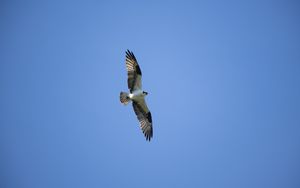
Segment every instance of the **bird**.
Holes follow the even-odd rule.
[[[139,65],[136,58],[133,53],[133,52],[127,49],[126,54],[126,60],[125,58],[127,73],[127,81],[129,92],[129,93],[121,91],[120,94],[120,101],[123,105],[127,105],[128,103],[132,102],[133,109],[136,115],[139,122],[140,127],[146,139],[146,141],[150,141],[153,136],[153,132],[152,119],[151,113],[147,106],[145,99],[145,96],[149,95],[148,94],[148,92],[142,90],[142,73]]]

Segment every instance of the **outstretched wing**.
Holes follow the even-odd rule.
[[[152,139],[153,134],[152,119],[151,114],[145,102],[145,100],[140,100],[142,101],[136,102],[134,100],[133,104],[133,108],[138,119],[140,123],[140,126],[146,138],[146,140],[150,141],[151,137]]]
[[[141,79],[142,75],[141,70],[133,53],[128,50],[126,52],[126,67],[128,75],[128,89],[129,89],[131,93],[135,90],[138,89],[142,89]]]

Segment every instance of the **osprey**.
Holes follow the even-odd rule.
[[[152,120],[151,114],[147,106],[145,101],[145,97],[148,93],[142,90],[142,85],[141,81],[142,75],[141,70],[135,57],[133,53],[128,50],[126,52],[126,66],[128,78],[127,80],[128,84],[128,88],[130,91],[130,93],[122,92],[120,92],[120,102],[125,105],[127,105],[131,100],[132,102],[133,108],[138,120],[140,124],[140,126],[145,136],[147,141],[150,141],[153,135]]]

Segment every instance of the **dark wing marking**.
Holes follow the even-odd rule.
[[[128,50],[126,52],[126,65],[128,76],[128,89],[129,89],[131,93],[135,90],[137,89],[141,89],[142,85],[141,84],[141,77],[142,75],[141,70],[135,57],[133,53]]]
[[[152,119],[151,114],[146,105],[145,101],[144,100],[138,103],[134,101],[133,104],[133,108],[135,112],[140,123],[140,126],[145,136],[147,141],[150,141],[153,135]]]

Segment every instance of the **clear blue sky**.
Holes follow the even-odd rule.
[[[155,188],[177,187],[232,188],[300,188],[300,2],[291,0],[273,1],[112,1],[4,1],[0,3],[0,175],[0,188],[98,188],[102,187]],[[119,103],[119,91],[127,91],[127,78],[124,59],[126,49],[132,50],[138,59],[143,73],[143,89],[148,91],[147,102],[152,114],[154,126],[154,136],[150,143],[145,140],[131,105],[125,107]]]

